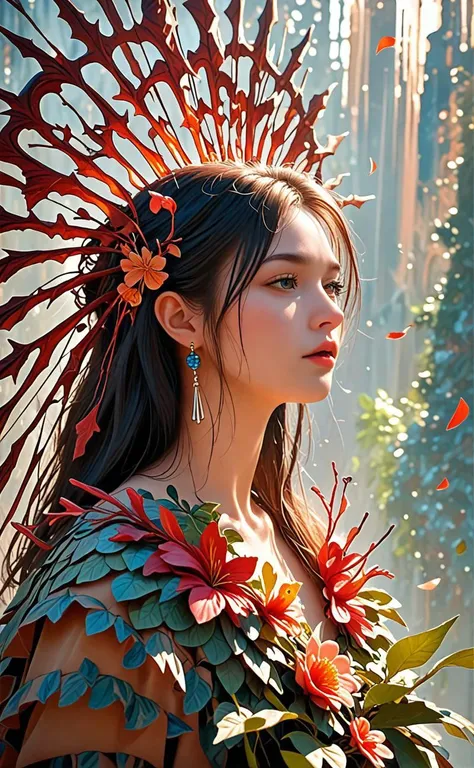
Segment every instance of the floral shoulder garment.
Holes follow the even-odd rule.
[[[397,609],[399,605],[386,591],[365,586],[370,577],[394,575],[375,566],[365,571],[368,553],[347,552],[362,525],[351,529],[342,545],[334,530],[347,506],[346,487],[351,478],[343,478],[343,492],[337,515],[333,509],[338,476],[333,462],[335,484],[330,502],[314,487],[329,518],[327,536],[318,558],[327,615],[340,628],[337,640],[320,640],[320,626],[313,631],[295,609],[299,584],[278,584],[270,563],[256,573],[257,558],[237,555],[234,544],[242,539],[233,529],[219,530],[218,504],[190,505],[169,485],[167,499],[154,499],[150,492],[126,489],[126,503],[95,488],[70,480],[98,499],[97,506],[84,509],[63,498],[64,512],[48,514],[51,525],[68,515],[76,519],[66,535],[54,546],[38,540],[30,526],[17,526],[46,551],[42,565],[23,582],[1,618],[0,647],[0,768],[35,766],[94,768],[98,766],[145,767],[262,766],[298,768],[405,768],[450,767],[449,755],[431,724],[440,723],[450,734],[473,740],[474,726],[465,717],[416,696],[416,688],[444,666],[473,667],[473,649],[463,649],[437,662],[422,675],[414,672],[432,658],[455,619],[397,642],[385,624],[388,618],[406,627]],[[100,507],[101,500],[113,505],[114,511]]]

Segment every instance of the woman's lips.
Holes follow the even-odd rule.
[[[307,357],[305,358],[316,364],[326,368],[333,368],[335,364],[335,359],[330,353],[326,352],[322,352]]]

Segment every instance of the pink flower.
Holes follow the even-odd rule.
[[[322,709],[340,711],[342,703],[348,707],[354,707],[352,693],[357,692],[361,685],[351,673],[350,661],[347,656],[339,653],[339,645],[333,640],[327,640],[321,643],[316,634],[318,629],[316,628],[308,643],[305,654],[297,650],[296,661],[296,681],[310,697],[313,702]]]
[[[199,546],[187,543],[184,535],[174,515],[165,507],[160,507],[160,519],[166,534],[170,540],[158,546],[157,551],[150,556],[144,565],[143,574],[170,572],[181,577],[176,592],[189,591],[189,607],[199,624],[207,622],[225,610],[235,625],[239,625],[238,614],[245,616],[257,610],[251,589],[244,583],[252,577],[258,561],[258,557],[238,557],[228,560],[227,543],[225,536],[221,535],[216,520],[209,523],[200,537]]]
[[[394,756],[393,752],[381,742],[385,741],[385,734],[379,730],[370,730],[370,723],[365,717],[358,717],[350,722],[351,739],[350,744],[355,747],[377,768],[384,768],[385,764],[384,759],[391,760]]]

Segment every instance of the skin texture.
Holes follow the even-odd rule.
[[[301,565],[272,523],[270,516],[254,503],[250,492],[267,422],[273,410],[283,402],[315,403],[323,400],[330,391],[334,371],[303,358],[323,342],[333,340],[340,348],[343,314],[333,281],[338,280],[338,265],[323,227],[311,212],[301,208],[274,237],[267,258],[281,254],[305,254],[308,263],[296,263],[283,258],[263,263],[242,298],[242,339],[247,361],[241,353],[238,323],[238,303],[234,304],[226,315],[220,346],[224,359],[224,366],[235,409],[235,422],[229,402],[225,402],[219,425],[212,432],[211,413],[216,420],[219,398],[219,376],[203,331],[202,317],[186,305],[177,293],[170,291],[160,294],[155,303],[156,319],[181,347],[183,391],[183,446],[191,445],[191,459],[184,450],[181,460],[177,458],[170,473],[171,459],[166,457],[122,485],[118,490],[126,487],[145,488],[155,494],[166,495],[166,487],[171,481],[191,504],[196,502],[195,489],[202,499],[220,502],[223,513],[220,522],[221,529],[232,525],[245,540],[245,555],[256,554],[263,560],[268,559],[283,577],[303,581],[300,593],[309,623],[313,625],[322,618],[322,597],[314,584],[309,584]],[[193,376],[185,361],[192,340],[201,359],[198,374],[205,414],[204,420],[199,425],[192,421]],[[220,296],[222,300],[228,281],[229,268],[221,277]],[[208,468],[213,436],[215,441],[212,459]],[[166,473],[166,479],[153,479],[153,475]]]

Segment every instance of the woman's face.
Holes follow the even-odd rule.
[[[334,368],[341,339],[343,315],[338,294],[339,265],[322,226],[311,212],[303,208],[294,216],[293,221],[274,236],[268,255],[242,297],[242,340],[247,363],[240,348],[237,301],[229,310],[224,321],[221,343],[225,372],[231,389],[250,386],[257,400],[265,400],[272,408],[284,402],[316,402],[325,398],[330,391]],[[313,350],[327,341],[337,344],[336,355],[332,360],[307,357]]]

